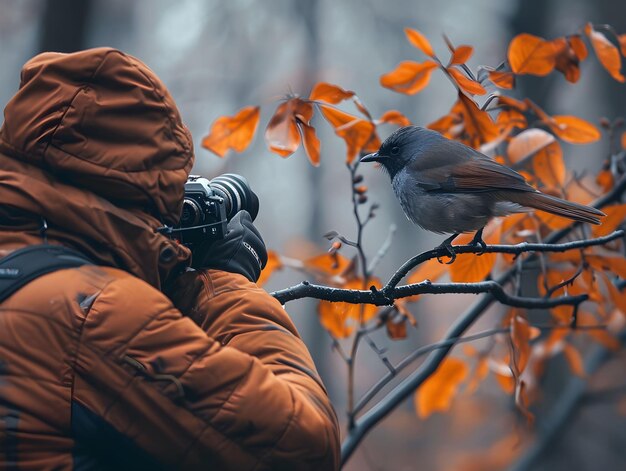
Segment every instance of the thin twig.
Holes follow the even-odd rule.
[[[390,227],[386,238],[379,250],[370,263],[368,267],[368,272],[373,273],[376,267],[388,251],[392,244],[393,238],[397,228],[393,223]]]

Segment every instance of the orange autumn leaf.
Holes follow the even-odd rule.
[[[530,354],[530,349],[531,331],[527,320],[519,315],[514,315],[511,320],[511,341],[514,349],[515,361],[515,366],[518,376],[525,370]]]
[[[247,148],[255,134],[259,122],[260,112],[259,106],[250,106],[241,109],[235,116],[223,116],[217,119],[213,124],[209,133],[202,141],[202,146],[219,156],[223,158],[230,149],[234,150],[238,152],[242,152]]]
[[[422,63],[418,63],[413,61],[404,61],[399,64],[395,70],[381,76],[380,80],[380,84],[384,87],[391,89],[397,92],[412,95],[418,93],[428,85],[433,70],[438,67],[437,63],[433,61],[428,60]]]
[[[266,283],[274,272],[279,270],[283,268],[283,264],[278,253],[272,250],[268,250],[268,259],[266,265],[263,269],[259,278],[256,285],[262,286]]]
[[[360,118],[332,107],[322,105],[320,108],[325,118],[335,129],[335,133],[345,141],[347,148],[347,154],[346,159],[347,163],[352,163],[357,156],[362,151],[368,151],[376,146],[378,138],[376,134],[376,127],[374,123]]]
[[[456,65],[465,64],[471,56],[473,52],[473,47],[466,45],[461,45],[456,48],[452,54],[449,65]]]
[[[621,348],[621,343],[617,338],[606,330],[606,327],[599,323],[593,314],[582,310],[578,312],[577,321],[578,326],[585,327],[588,327],[583,331],[589,336],[609,350],[616,351]],[[590,327],[598,327],[596,328],[588,328]]]
[[[607,288],[610,300],[615,306],[622,314],[624,316],[626,316],[626,290],[620,290],[614,285],[606,274],[602,273],[602,277]]]
[[[603,207],[602,210],[606,215],[602,220],[601,224],[592,227],[592,233],[594,237],[599,237],[607,235],[616,230],[619,226],[623,224],[626,219],[626,204],[617,204],[619,205],[614,205]]]
[[[351,261],[336,252],[332,253],[326,253],[304,260],[303,264],[306,269],[328,277],[341,276],[351,267]]]
[[[565,357],[569,365],[572,372],[576,375],[581,377],[585,377],[584,364],[580,352],[574,347],[570,344],[565,344],[563,351]]]
[[[315,166],[319,165],[319,141],[315,133],[315,129],[309,124],[313,114],[313,104],[309,101],[295,97],[287,100],[278,107],[267,126],[265,136],[269,149],[282,157],[287,157],[294,153],[303,142],[305,151],[311,163]]]
[[[613,273],[626,280],[626,258],[619,256],[613,256],[595,255],[587,254],[585,259],[594,269],[608,271]]]
[[[481,84],[467,77],[461,72],[457,69],[453,67],[449,67],[447,70],[448,72],[453,78],[459,87],[466,92],[472,94],[480,95],[484,95],[486,91]]]
[[[388,123],[395,124],[402,127],[407,126],[411,124],[410,120],[400,112],[396,110],[389,110],[382,115],[377,122],[380,123]]]
[[[527,33],[522,33],[515,37],[509,45],[508,54],[509,63],[514,73],[519,74],[531,74],[539,76],[544,76],[550,73],[555,67],[555,48],[552,43],[541,38]]]
[[[316,134],[314,126],[301,122],[299,127],[301,134],[301,136],[306,155],[307,155],[310,161],[314,166],[318,166],[320,162],[320,143],[319,139]]]
[[[577,35],[566,38],[558,38],[551,41],[555,47],[555,68],[562,73],[569,82],[575,83],[579,80],[580,74],[579,64],[587,55],[586,47]]]
[[[600,131],[592,124],[580,118],[573,116],[558,116],[554,115],[549,122],[550,129],[559,137],[566,142],[577,144],[586,144],[594,142],[600,139],[601,135]]]
[[[353,330],[353,324],[364,323],[370,320],[375,316],[378,309],[377,306],[369,304],[358,304],[339,302],[320,301],[318,307],[318,311],[322,325],[336,338],[344,338],[350,335]],[[364,284],[362,279],[356,278],[348,281],[341,286],[342,289],[352,289],[356,290],[367,289],[372,285],[380,287],[380,281],[375,279],[366,284]],[[352,324],[348,323],[353,320]]]
[[[421,50],[422,52],[431,57],[435,57],[433,49],[430,43],[426,37],[422,33],[417,30],[409,28],[405,28],[404,30],[407,38],[410,43],[415,47]]]
[[[468,141],[472,147],[477,148],[482,144],[496,139],[499,135],[498,128],[488,113],[479,109],[475,102],[464,94],[460,92],[458,104],[460,104],[459,109],[463,117],[463,121],[465,126],[465,133]]]
[[[512,163],[517,163],[538,152],[554,142],[556,141],[553,135],[541,129],[531,128],[521,132],[510,140],[507,151],[508,157]]]
[[[513,109],[508,109],[500,112],[497,117],[496,122],[502,129],[506,129],[508,127],[515,127],[521,129],[527,128],[528,124],[526,117],[518,111]]]
[[[321,301],[318,305],[318,313],[321,325],[334,337],[338,339],[349,337],[354,329],[354,325],[348,325],[348,312],[341,309],[341,306],[335,306],[335,304],[346,304],[344,303],[333,303],[325,301]]]
[[[326,102],[332,104],[337,104],[344,100],[351,98],[356,94],[353,91],[345,90],[339,86],[324,82],[318,82],[313,88],[309,97],[310,100],[316,100]]]
[[[486,253],[479,256],[475,254],[458,254],[454,263],[449,266],[450,274],[452,282],[476,282],[483,281],[491,271],[498,255],[494,253]],[[497,222],[493,222],[486,227],[483,236],[483,240],[489,245],[498,244],[500,237],[500,231],[501,227]],[[472,239],[474,234],[461,234],[454,242],[459,245],[468,244]]]
[[[554,141],[536,153],[532,160],[533,164],[533,170],[536,175],[547,188],[561,188],[565,182],[566,176],[566,169],[562,154],[561,146],[558,142]]]
[[[440,262],[435,258],[426,261],[418,266],[409,276],[407,280],[408,284],[419,283],[428,280],[434,282],[446,273],[450,266]]]
[[[609,191],[613,188],[615,183],[613,175],[611,171],[607,169],[608,170],[601,170],[596,176],[596,182],[602,189],[605,193]]]
[[[522,113],[527,111],[529,107],[528,103],[524,101],[521,101],[511,97],[500,95],[502,96],[498,96],[498,105],[504,106],[508,108],[514,109]]]
[[[418,389],[415,395],[415,406],[419,417],[423,419],[428,417],[434,412],[445,412],[449,409],[461,383],[468,376],[468,368],[466,364],[459,359],[451,357],[446,357],[441,363],[437,369]]]
[[[407,338],[407,318],[403,316],[400,320],[396,320],[389,317],[386,322],[386,330],[389,337],[394,340],[399,340]]]
[[[512,72],[500,71],[489,71],[488,74],[489,79],[497,86],[504,89],[513,89],[515,85],[515,77]]]
[[[623,83],[626,79],[621,73],[621,58],[618,49],[607,39],[605,35],[597,31],[596,32],[590,22],[585,27],[585,33],[589,38],[598,59],[603,66],[615,80]]]

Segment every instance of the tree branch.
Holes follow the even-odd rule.
[[[624,236],[624,231],[618,230],[606,236],[593,239],[584,239],[561,244],[551,243],[532,243],[524,242],[514,245],[489,245],[484,248],[473,245],[468,245],[454,246],[454,250],[456,254],[474,253],[504,253],[518,255],[527,252],[561,252],[588,247],[603,245],[609,242]],[[448,255],[446,247],[439,247],[419,254],[405,262],[393,275],[382,290],[384,292],[393,288],[414,268],[418,265],[428,260],[435,258],[439,258]]]
[[[486,281],[474,283],[433,283],[429,281],[396,287],[386,295],[381,291],[375,289],[369,290],[362,290],[344,289],[312,284],[305,281],[297,285],[271,294],[282,304],[299,298],[311,298],[334,302],[343,302],[355,304],[391,305],[393,300],[420,294],[472,294],[491,293],[494,298],[504,304],[514,307],[531,309],[550,308],[563,305],[569,305],[576,306],[587,299],[587,295],[565,296],[550,299],[523,297],[508,294],[498,282],[492,281]]]

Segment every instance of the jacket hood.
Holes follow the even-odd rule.
[[[38,55],[23,66],[19,90],[6,106],[0,136],[0,199],[9,206],[0,211],[0,226],[6,232],[17,224],[25,234],[32,225],[24,222],[23,215],[45,217],[50,227],[50,236],[59,240],[72,239],[98,261],[123,268],[158,286],[169,269],[189,258],[189,251],[154,231],[161,223],[176,224],[181,212],[185,182],[193,164],[192,140],[169,93],[153,72],[137,59],[111,48],[98,48],[70,54],[46,53]]]

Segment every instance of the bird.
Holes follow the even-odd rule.
[[[450,257],[449,264],[456,258],[452,242],[458,235],[476,231],[471,244],[487,247],[482,238],[483,228],[492,218],[527,211],[530,207],[585,223],[600,224],[600,220],[605,214],[597,209],[543,193],[529,185],[521,174],[497,162],[476,150],[460,142],[448,139],[438,132],[417,126],[405,126],[392,133],[381,145],[378,151],[364,156],[359,162],[378,162],[390,176],[394,192],[405,214],[409,220],[426,230],[440,234],[453,234],[436,248],[445,248]]]

